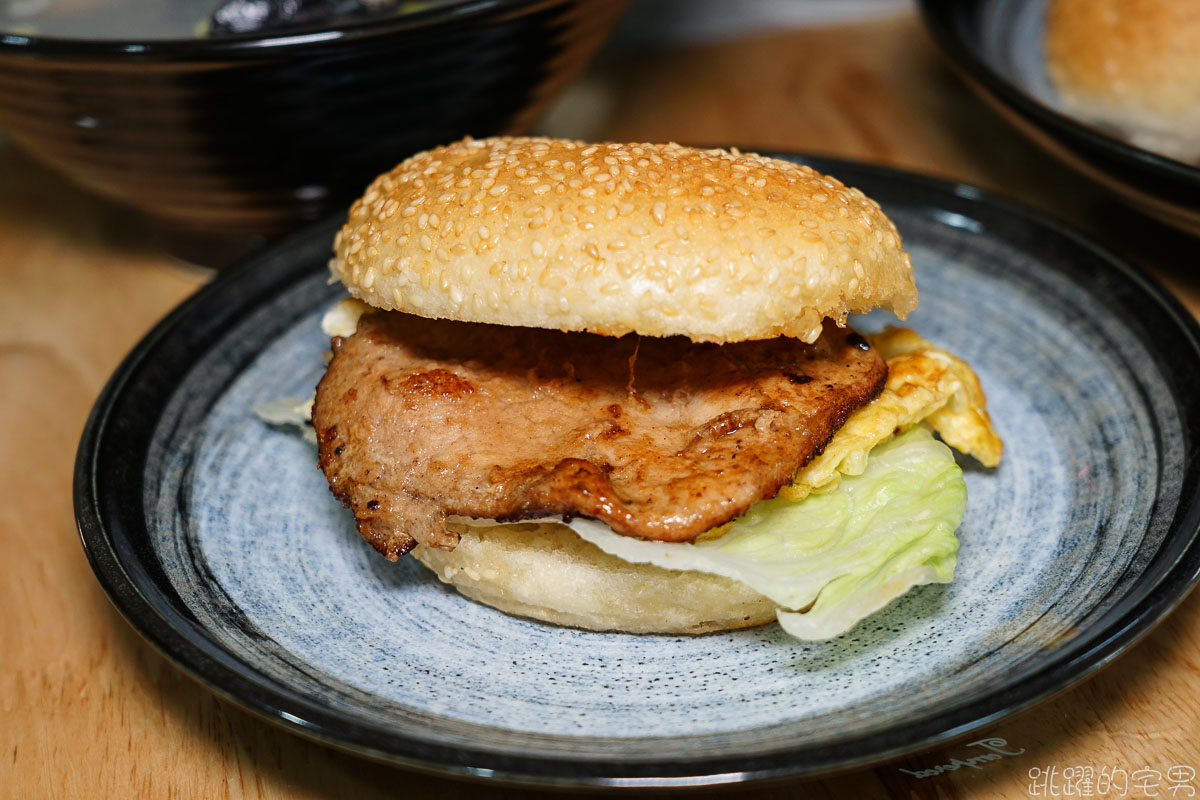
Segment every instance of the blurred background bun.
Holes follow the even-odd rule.
[[[1045,43],[1048,71],[1064,103],[1076,113],[1096,123],[1116,129],[1136,145],[1187,162],[1200,162],[1200,0],[1049,0]]]

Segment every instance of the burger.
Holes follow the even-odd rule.
[[[991,467],[1002,454],[978,380],[964,362],[900,327],[867,337],[846,326],[848,315],[884,307],[902,318],[918,303],[911,262],[891,221],[864,194],[805,166],[735,151],[508,137],[462,141],[418,154],[373,181],[335,239],[331,272],[352,295],[325,315],[333,354],[311,407],[320,467],[366,541],[387,559],[414,558],[467,598],[512,614],[580,628],[638,633],[698,633],[778,622],[804,640],[834,637],[916,585],[952,580],[966,488],[949,445]]]

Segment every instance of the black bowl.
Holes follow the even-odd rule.
[[[1045,72],[1043,46],[1045,0],[919,0],[924,20],[937,44],[976,91],[1027,136],[1060,159],[1113,190],[1126,201],[1153,216],[1190,233],[1200,235],[1200,167],[1134,145],[1115,133],[1076,117],[1061,105]]]
[[[625,4],[611,0],[475,0],[336,28],[200,39],[126,41],[42,38],[0,31],[0,128],[25,151],[85,186],[182,228],[212,233],[274,235],[342,206],[376,175],[416,151],[461,137],[522,132],[552,97],[579,72],[613,26]]]

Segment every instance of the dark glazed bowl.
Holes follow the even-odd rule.
[[[222,234],[276,234],[342,206],[376,175],[416,151],[462,137],[521,132],[583,66],[611,29],[626,3],[609,0],[476,0],[328,30],[291,30],[207,39],[122,41],[42,38],[0,31],[0,127],[22,149],[83,185],[183,229]]]
[[[1076,117],[1059,103],[1058,97],[1045,72],[1043,43],[1045,0],[919,0],[924,20],[936,43],[973,88],[1025,135],[1065,162],[1099,182],[1142,211],[1192,234],[1200,235],[1200,165],[1188,164],[1136,146],[1113,132]]]

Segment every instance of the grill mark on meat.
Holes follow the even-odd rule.
[[[461,397],[472,393],[474,389],[470,382],[445,369],[434,369],[429,371],[409,374],[400,382],[393,381],[386,375],[381,376],[381,383],[390,391],[404,395],[414,402],[418,402],[424,398],[438,396],[449,398]]]
[[[313,418],[319,441],[319,463],[335,496],[354,512],[360,534],[390,560],[401,557],[419,543],[452,550],[459,537],[444,526],[448,514],[509,521],[557,515],[595,517],[622,534],[664,541],[686,541],[744,512],[753,502],[770,497],[825,446],[850,413],[877,395],[886,379],[886,364],[874,350],[861,348],[857,334],[830,324],[813,346],[786,338],[724,345],[694,344],[682,338],[622,338],[434,320],[390,312],[364,315],[354,336],[338,341],[328,371],[318,387]],[[638,388],[630,392],[636,358]]]

